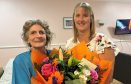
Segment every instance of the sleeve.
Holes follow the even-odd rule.
[[[25,59],[24,61],[24,58],[19,56],[17,57],[16,58],[13,63],[13,71],[12,80],[12,84],[31,84],[30,80],[31,78],[28,67],[27,65],[29,65],[25,63],[27,63]]]
[[[117,56],[118,52],[119,54],[119,49],[117,47],[106,35],[100,34],[99,34],[96,39],[96,49],[97,53],[104,53],[104,49],[106,48],[110,48],[114,49],[115,56]]]
[[[0,84],[13,84],[11,83],[12,79],[12,67],[14,58],[11,58],[7,63],[5,67],[4,68],[4,72],[1,78],[0,79]]]

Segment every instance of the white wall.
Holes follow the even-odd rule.
[[[114,32],[117,18],[118,19],[131,19],[131,10],[130,12],[131,6],[131,2],[127,1],[124,2],[124,1],[109,1],[105,0],[107,1],[96,1],[98,2],[94,1],[90,2],[90,3],[92,6],[94,11],[96,22],[96,24],[98,20],[100,20],[104,22],[104,26],[100,26],[96,25],[97,27],[97,32],[101,32],[105,34],[114,41],[119,48],[121,52],[122,52],[126,53],[131,54],[130,50],[131,48],[131,34],[121,35],[115,35]]]
[[[54,0],[56,1],[50,0],[0,0],[0,35],[1,33],[0,38],[1,38],[0,43],[0,66],[2,66],[10,59],[8,58],[14,57],[19,53],[23,51],[26,51],[26,49],[22,40],[21,39],[22,27],[25,21],[31,19],[41,19],[45,20],[49,23],[51,31],[54,33],[54,36],[52,41],[53,47],[55,46],[59,47],[58,46],[65,44],[66,40],[70,37],[72,36],[72,30],[70,29],[67,30],[63,28],[63,17],[71,17],[73,9],[76,4],[81,1],[87,1],[85,0]],[[21,47],[22,48],[17,48],[19,47]],[[14,48],[15,46],[16,48]]]
[[[125,18],[131,18],[131,10],[130,12],[131,7],[131,3],[123,2],[115,2],[109,1],[103,2],[105,1],[83,0],[0,0],[0,39],[1,37],[0,44],[0,66],[4,66],[9,59],[9,58],[14,57],[19,53],[27,50],[28,49],[24,47],[24,44],[21,38],[22,27],[25,21],[29,19],[43,19],[47,21],[49,23],[51,31],[55,34],[54,35],[52,42],[52,44],[53,46],[50,47],[57,47],[60,45],[64,45],[67,39],[69,39],[72,35],[72,29],[64,29],[63,26],[63,17],[72,17],[72,15],[74,7],[78,2],[83,1],[87,1],[91,4],[94,11],[95,17],[97,23],[97,20],[100,20],[104,21],[105,25],[100,27],[97,25],[96,25],[98,33],[99,32],[101,32],[105,34],[111,38],[118,46],[122,52],[129,53],[131,53],[129,50],[130,48],[131,50],[131,41],[128,41],[131,39],[131,35],[118,35],[120,36],[114,35],[114,31],[115,23],[116,19]],[[12,47],[16,47],[17,48],[12,48]]]

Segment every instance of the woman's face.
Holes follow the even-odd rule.
[[[29,29],[28,36],[29,36],[28,39],[28,43],[30,43],[31,47],[36,48],[43,48],[45,46],[46,42],[46,36],[45,31],[40,25],[36,24],[34,25]]]
[[[77,30],[80,31],[89,31],[90,29],[90,17],[87,13],[84,8],[80,7],[78,7],[75,12],[74,18],[74,22]]]

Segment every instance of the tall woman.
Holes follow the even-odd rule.
[[[73,26],[74,34],[73,38],[70,38],[67,42],[66,47],[67,49],[71,49],[75,57],[80,60],[84,57],[81,55],[86,55],[86,59],[90,60],[92,62],[97,65],[101,66],[101,69],[105,62],[108,63],[109,67],[107,67],[108,71],[107,69],[106,73],[101,80],[102,80],[100,84],[110,84],[112,80],[114,67],[115,55],[117,55],[118,52],[116,47],[111,40],[104,35],[105,34],[100,33],[96,33],[95,29],[95,25],[94,14],[92,9],[90,5],[91,4],[89,4],[85,2],[80,2],[82,3],[78,3],[75,7],[73,15]],[[81,44],[83,45],[78,45]]]

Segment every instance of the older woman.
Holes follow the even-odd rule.
[[[37,81],[37,77],[36,77],[38,73],[36,71],[34,68],[34,63],[38,63],[38,64],[42,62],[43,59],[47,57],[47,55],[49,52],[50,51],[46,49],[46,47],[49,43],[51,41],[52,33],[50,32],[48,24],[44,21],[38,20],[29,20],[27,21],[26,21],[23,27],[23,32],[22,37],[25,42],[29,47],[30,50],[26,52],[24,52],[22,53],[17,56],[16,57],[13,63],[13,69],[12,84],[31,84],[32,79],[33,80]],[[37,84],[39,84],[38,82],[40,81],[38,81]],[[33,83],[35,83],[34,81]]]

